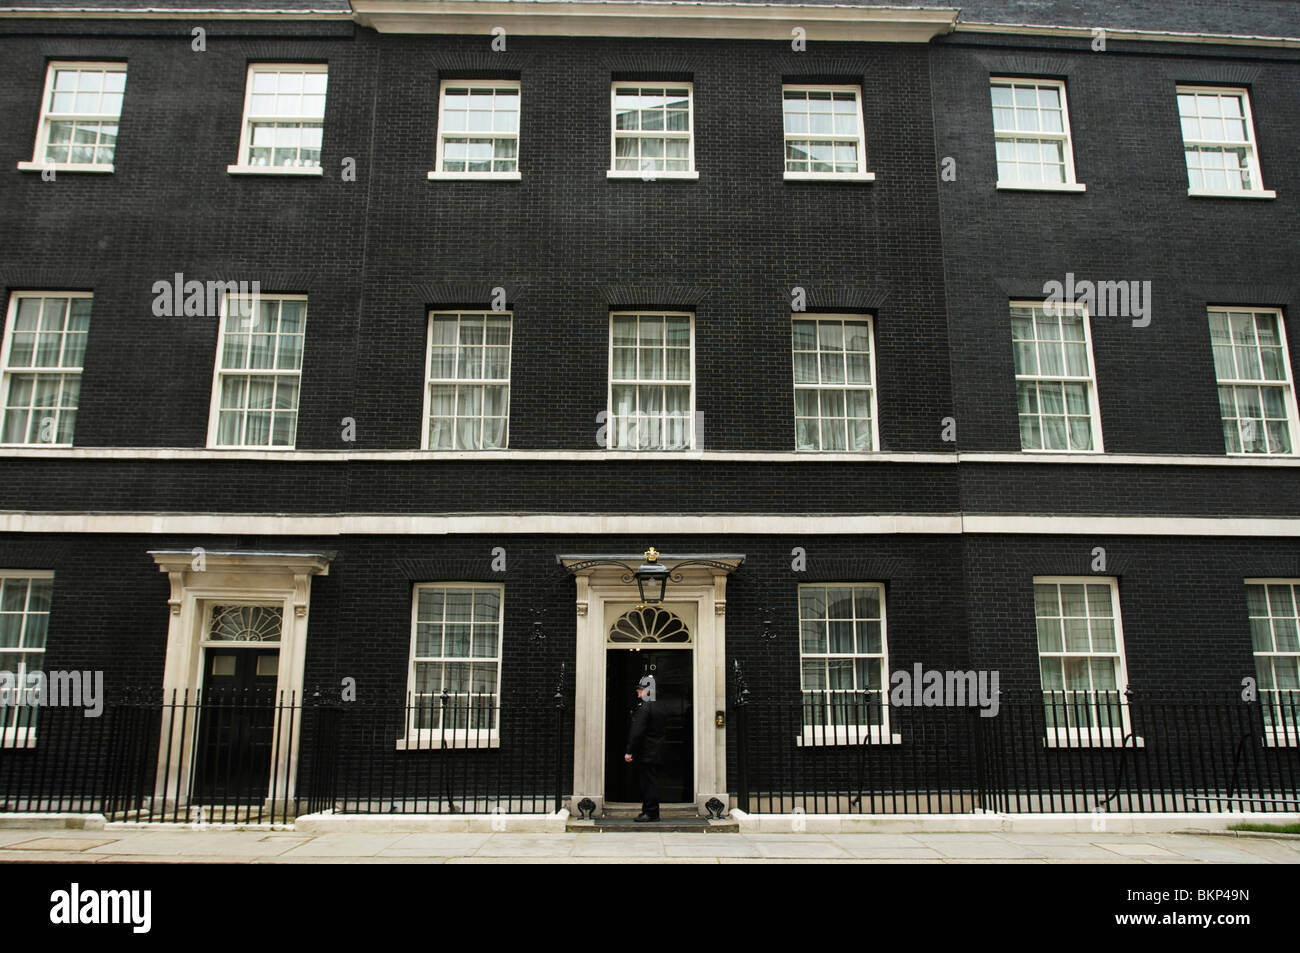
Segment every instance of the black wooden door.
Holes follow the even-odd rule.
[[[201,803],[252,803],[265,797],[268,791],[274,734],[275,691],[277,682],[278,650],[253,648],[208,648],[206,652],[195,765],[194,800]]]
[[[607,651],[607,682],[605,798],[607,802],[641,803],[642,798],[636,765],[624,762],[631,713],[637,705],[636,686],[643,674],[653,674],[656,680],[657,701],[666,715],[666,741],[659,773],[661,803],[686,803],[694,801],[692,704],[693,698],[693,652],[688,649],[652,649],[630,650],[617,649]]]

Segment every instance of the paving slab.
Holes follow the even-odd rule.
[[[474,856],[554,857],[569,857],[579,834],[558,834],[527,835],[517,834],[500,834],[492,835],[491,840],[474,852]]]
[[[666,856],[661,836],[657,834],[635,834],[604,833],[600,834],[579,834],[571,855],[575,857],[618,857],[661,858]]]
[[[1119,842],[1111,841],[1095,841],[1096,846],[1106,849],[1122,856],[1177,856],[1176,852],[1142,841]]]
[[[115,843],[116,839],[108,839],[100,837],[85,837],[79,838],[58,836],[56,837],[46,836],[20,842],[0,848],[4,850],[84,851],[92,848]]]
[[[710,835],[704,836],[663,834],[665,854],[669,857],[747,857],[758,858],[762,856],[757,844],[750,842],[740,835]]]
[[[763,857],[792,859],[803,858],[839,859],[851,859],[854,855],[839,846],[828,841],[815,842],[805,841],[792,841],[784,843],[769,841],[760,841],[756,845]]]
[[[856,846],[872,848],[922,848],[926,846],[913,835],[907,834],[873,834],[852,833],[848,834],[831,834],[825,835],[828,841],[849,849]]]
[[[301,845],[277,847],[284,850],[284,857],[308,856],[361,857],[373,856],[389,847],[406,835],[393,833],[387,834],[331,834],[318,835],[310,841]]]

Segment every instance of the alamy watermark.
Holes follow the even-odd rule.
[[[104,704],[103,671],[72,671],[28,672],[23,678],[11,671],[0,670],[0,708],[40,707],[61,708],[83,708],[84,717],[100,717]]]
[[[152,307],[153,315],[160,317],[220,317],[223,299],[227,302],[228,316],[241,318],[243,328],[256,324],[261,281],[186,280],[183,273],[177,272],[172,277],[154,282],[151,289],[154,296]]]
[[[915,663],[911,672],[904,670],[895,671],[890,678],[889,704],[893,707],[979,707],[981,717],[995,717],[999,709],[999,672],[986,670],[954,671],[925,670],[921,663]]]
[[[1148,280],[1140,281],[1076,281],[1074,273],[1069,271],[1064,282],[1051,280],[1044,283],[1042,293],[1047,297],[1042,308],[1046,314],[1058,316],[1062,305],[1083,305],[1090,316],[1132,318],[1132,327],[1148,327],[1151,321],[1152,282]]]

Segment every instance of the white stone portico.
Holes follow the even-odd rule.
[[[221,552],[200,550],[150,551],[161,572],[167,573],[171,588],[168,604],[170,608],[163,687],[163,705],[192,703],[203,684],[204,630],[212,605],[261,605],[281,607],[282,625],[279,644],[276,696],[287,705],[301,704],[307,640],[311,577],[328,574],[331,556],[320,553]],[[191,775],[193,748],[179,731],[172,737],[164,730],[160,747],[156,797],[166,802],[175,798]],[[297,772],[299,719],[291,719],[292,730],[275,739],[277,777],[271,779],[271,789],[292,798]]]
[[[693,802],[701,814],[707,813],[704,804],[714,797],[727,806],[725,729],[715,724],[716,713],[726,709],[726,577],[744,562],[743,554],[701,555],[660,555],[657,560],[671,572],[663,607],[693,620]],[[560,555],[557,560],[576,577],[576,651],[574,689],[574,762],[573,795],[567,807],[576,816],[579,802],[586,798],[597,804],[597,814],[602,813],[605,801],[606,661],[609,621],[640,599],[631,571],[644,560],[641,555]]]

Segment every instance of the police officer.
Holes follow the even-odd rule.
[[[660,809],[658,779],[657,775],[666,735],[665,728],[665,715],[656,700],[656,684],[653,676],[646,675],[639,680],[636,691],[639,701],[633,715],[626,747],[625,762],[638,764],[643,801],[641,814],[635,818],[636,822],[658,821]]]

